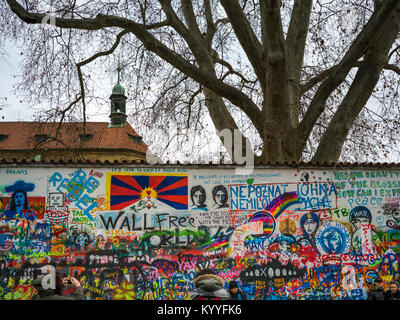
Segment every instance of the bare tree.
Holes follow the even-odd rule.
[[[310,160],[318,162],[335,162],[339,160],[379,160],[398,151],[399,127],[399,107],[398,102],[400,66],[400,4],[398,0],[373,1],[369,0],[265,0],[261,1],[239,0],[143,0],[133,1],[23,0],[8,0],[0,2],[0,44],[10,39],[22,42],[25,49],[22,77],[19,88],[32,103],[47,103],[49,107],[44,110],[45,120],[57,119],[62,121],[78,118],[86,121],[87,103],[101,103],[94,94],[96,85],[92,70],[105,71],[115,70],[118,55],[122,62],[134,111],[133,121],[144,127],[161,126],[166,129],[173,122],[181,132],[190,128],[196,132],[207,130],[207,118],[219,132],[225,129],[243,131],[243,141],[250,138],[258,161],[287,161]],[[52,14],[55,28],[42,27]]]

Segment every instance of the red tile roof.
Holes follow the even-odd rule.
[[[142,153],[146,153],[148,147],[141,141],[133,142],[129,135],[133,137],[140,138],[140,137],[127,121],[125,127],[108,127],[110,123],[104,122],[86,122],[85,133],[83,129],[83,123],[63,123],[58,133],[57,140],[51,139],[47,142],[41,143],[39,148],[58,149],[94,149],[98,150],[111,149],[123,149],[136,151]],[[34,135],[48,135],[55,137],[59,124],[56,122],[0,122],[0,150],[28,150],[38,146],[38,141]],[[80,135],[84,133],[94,135],[89,141],[80,141]],[[6,139],[2,141],[1,135],[9,135]]]

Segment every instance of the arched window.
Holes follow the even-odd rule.
[[[115,112],[121,112],[121,106],[119,102],[116,102],[115,105]]]

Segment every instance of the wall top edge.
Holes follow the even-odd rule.
[[[106,160],[102,161],[98,160],[94,161],[87,160],[54,160],[46,161],[7,159],[0,159],[0,167],[15,167],[19,166],[32,167],[74,167],[78,166],[83,167],[107,167],[111,166],[116,167],[162,167],[207,168],[213,168],[228,169],[241,167],[245,168],[245,164],[213,163],[190,163],[170,162],[154,164],[147,163],[143,160],[117,161],[119,160],[111,161]],[[265,162],[254,164],[253,168],[328,168],[332,169],[369,168],[377,168],[396,169],[400,168],[400,163],[351,162],[322,163],[312,162]]]

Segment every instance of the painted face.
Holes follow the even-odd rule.
[[[25,197],[24,193],[20,192],[17,192],[14,197],[15,205],[18,207],[23,206],[25,201]]]
[[[362,224],[369,224],[370,222],[368,218],[362,217],[358,217],[360,218],[355,218],[352,223],[355,229],[358,230],[360,229]]]
[[[224,205],[226,201],[226,197],[225,193],[221,190],[219,190],[215,195],[215,200],[216,204],[220,206]]]
[[[310,235],[316,231],[317,223],[317,222],[312,219],[306,219],[303,226],[306,233]]]
[[[193,196],[193,203],[197,206],[198,206],[202,205],[204,201],[204,197],[201,191],[196,191]]]
[[[103,249],[105,247],[106,241],[103,237],[98,237],[98,248],[99,248]]]
[[[237,294],[238,288],[236,287],[232,288],[231,287],[230,291],[235,294],[236,292]]]
[[[54,193],[52,194],[51,194],[49,198],[49,202],[50,206],[62,206],[62,194]]]
[[[341,248],[342,244],[342,239],[339,233],[338,232],[333,230],[334,231],[330,231],[326,236],[324,240],[327,248],[328,248],[331,253],[335,253]]]

